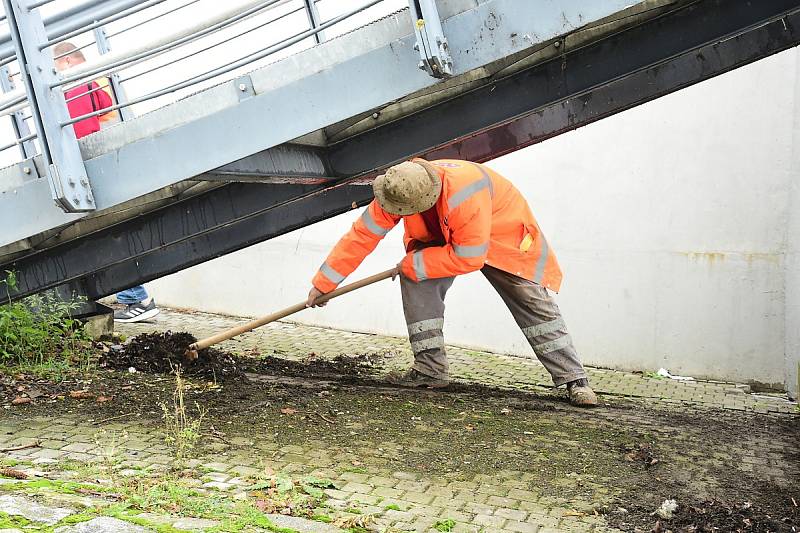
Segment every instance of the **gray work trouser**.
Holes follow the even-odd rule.
[[[554,384],[558,386],[587,376],[573,345],[558,307],[545,288],[532,282],[487,265],[480,270],[502,298],[525,335],[538,358],[552,376]],[[421,373],[434,378],[447,377],[449,368],[445,350],[443,333],[444,301],[446,293],[454,281],[455,277],[431,279],[417,283],[401,276],[401,289],[405,316],[412,348],[415,358],[414,369]],[[475,317],[479,321],[480,312],[476,308]]]

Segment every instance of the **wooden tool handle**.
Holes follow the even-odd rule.
[[[286,317],[307,308],[305,300],[304,302],[296,304],[277,312],[254,320],[204,339],[200,340],[189,346],[189,350],[200,350],[272,322]],[[385,279],[390,278],[395,274],[395,269],[390,269],[334,290],[319,297],[315,303],[324,303],[336,297]]]

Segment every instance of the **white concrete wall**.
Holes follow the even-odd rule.
[[[789,209],[787,231],[786,280],[785,294],[786,308],[785,325],[786,337],[785,348],[786,370],[786,383],[792,397],[797,398],[800,393],[800,257],[800,54],[796,56],[796,74],[794,88],[795,100],[793,157],[789,181]]]
[[[787,322],[786,290],[800,292],[796,281],[785,283],[789,183],[793,153],[797,157],[796,117],[798,53],[792,50],[492,162],[491,166],[515,182],[530,202],[565,271],[565,282],[558,300],[586,364],[625,369],[670,369],[673,373],[783,384],[786,350],[799,346],[795,334],[790,342],[784,328],[797,328],[797,316]],[[150,287],[159,303],[243,315],[264,314],[304,298],[312,275],[333,244],[359,214],[353,212],[152,283]],[[479,273],[459,278],[449,295],[445,330],[448,341],[528,356],[532,353],[507,311]],[[305,311],[297,320],[354,330],[405,334],[398,287],[386,282],[346,297],[322,310]],[[393,266],[402,256],[399,228],[385,240],[352,279]],[[797,273],[797,238],[792,236],[793,267]]]

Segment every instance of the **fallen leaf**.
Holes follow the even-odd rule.
[[[361,466],[363,463],[359,461],[355,460],[350,463],[354,466]]]
[[[32,402],[31,398],[25,397],[17,397],[13,400],[11,401],[12,405],[20,405],[27,404]]]
[[[113,396],[98,396],[96,400],[98,404],[99,403],[104,403],[113,400]]]
[[[469,425],[464,428],[468,431],[474,431],[476,427]]]
[[[31,389],[26,392],[26,394],[30,399],[35,399],[44,395],[44,393],[38,389]]]
[[[74,391],[70,391],[69,396],[74,399],[89,399],[94,398],[94,394],[86,390],[78,390]]]
[[[28,479],[30,477],[27,473],[11,468],[4,468],[0,470],[0,476],[22,480]]]
[[[284,407],[286,408],[283,408],[279,411],[283,414],[290,415],[297,413],[297,410],[289,407]]]
[[[501,414],[508,415],[512,412],[511,409],[507,408],[502,408],[500,412]]]

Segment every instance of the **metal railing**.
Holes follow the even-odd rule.
[[[118,111],[118,121],[133,119],[132,107],[147,103],[153,109],[179,98],[187,91],[196,91],[245,69],[251,70],[290,53],[322,43],[340,24],[366,12],[368,20],[359,21],[362,25],[408,6],[417,20],[434,0],[362,0],[357,7],[343,11],[334,0],[237,0],[234,5],[212,2],[214,9],[200,20],[191,16],[191,9],[201,9],[203,0],[88,0],[67,10],[42,18],[38,10],[57,6],[59,0],[1,0],[5,11],[0,17],[0,89],[0,116],[9,115],[15,140],[0,146],[0,158],[5,151],[19,146],[20,158],[27,159],[41,153],[55,199],[67,211],[93,210],[93,197],[71,125]],[[78,115],[70,104],[104,90],[112,97],[112,105]],[[123,43],[123,50],[111,50],[110,39]],[[238,50],[206,54],[233,44]],[[415,25],[421,47],[428,46],[420,37],[422,24]],[[82,54],[95,48],[98,56],[87,59]],[[245,49],[255,37],[260,37],[255,48]],[[88,87],[68,96],[62,94],[82,86]],[[60,43],[70,43],[70,50],[59,50]],[[209,60],[197,67],[198,57],[202,55]],[[186,72],[175,79],[176,66]],[[171,20],[174,31],[163,31]],[[140,87],[146,79],[149,86],[143,92]],[[158,37],[141,38],[145,33]]]
[[[326,20],[321,19],[317,5],[326,0],[263,0],[243,2],[237,7],[125,52],[108,55],[94,37],[72,50],[53,55],[56,60],[95,48],[101,55],[61,74],[49,85],[49,89],[66,91],[99,78],[117,77],[120,85],[192,59],[202,54],[302,13],[306,24],[304,29],[298,18],[291,23],[303,28],[262,48],[233,59],[224,58],[225,64],[189,75],[186,79],[130,99],[124,98],[110,82],[99,83],[86,92],[64,100],[69,103],[97,91],[111,91],[115,102],[111,107],[58,122],[61,127],[160,98],[214,79],[278,53],[306,40],[313,39],[308,45],[324,42],[325,30],[386,0],[366,0],[357,8]],[[198,4],[203,0],[185,0],[161,10],[153,9],[170,0],[150,0],[143,2],[116,2],[112,9],[105,9],[99,17],[92,17],[92,9],[104,3],[95,1],[87,2],[83,25],[77,28],[70,26],[49,35],[47,40],[37,44],[38,50],[48,54],[53,46],[72,39],[82,40],[94,30],[102,30],[117,22],[117,27],[106,35],[107,40],[137,30],[141,32],[166,17]],[[10,115],[15,123],[33,119],[32,114],[20,119],[20,113],[30,108],[28,92],[19,88],[20,68],[16,73],[1,73],[9,83],[3,86],[4,95],[0,96],[0,115]],[[0,68],[19,62],[15,52],[2,47],[4,37],[0,34]],[[16,133],[15,141],[0,146],[0,152],[13,148],[38,137],[38,133]],[[58,4],[57,0],[34,0],[24,7],[33,10],[52,3]],[[146,18],[123,24],[138,13],[147,13]],[[0,16],[0,23],[9,24],[5,13]],[[224,38],[215,40],[213,36],[228,31]],[[26,158],[32,155],[29,150],[20,154]],[[163,61],[157,61],[160,56],[172,56]],[[192,46],[199,42],[203,45],[199,48]],[[252,19],[256,24],[243,24]]]

